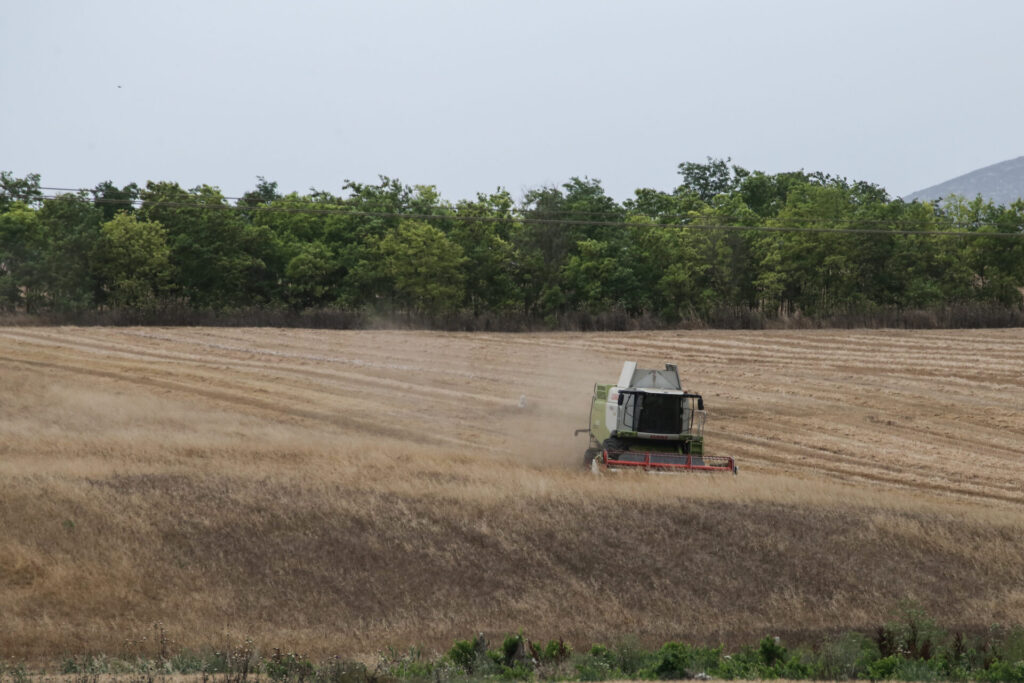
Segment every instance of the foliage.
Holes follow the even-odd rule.
[[[167,653],[168,640],[160,638],[161,655],[155,662],[134,654],[119,658],[96,655],[65,658],[60,670],[64,675],[95,676],[109,674],[219,674],[231,681],[259,680],[263,676],[274,681],[326,683],[382,683],[386,681],[551,680],[597,681],[619,679],[639,680],[736,679],[950,681],[970,680],[1024,682],[1024,659],[1020,659],[1024,630],[995,628],[973,642],[958,632],[949,638],[913,602],[899,606],[896,618],[872,636],[852,631],[819,644],[814,651],[786,648],[778,637],[765,637],[754,647],[745,647],[726,655],[723,647],[704,647],[673,640],[652,651],[639,646],[635,639],[626,639],[611,647],[596,644],[576,655],[564,640],[550,640],[544,645],[534,644],[521,632],[506,635],[494,650],[483,636],[455,641],[447,653],[432,658],[416,647],[401,652],[391,648],[381,653],[376,668],[336,656],[317,663],[300,654],[273,649],[268,656],[261,656],[250,639],[221,651]],[[27,680],[29,673],[24,666],[13,664],[0,670],[13,680]],[[880,648],[877,641],[883,631],[890,640]],[[916,641],[917,653],[907,650]],[[933,643],[927,652],[923,642]]]
[[[313,677],[316,670],[314,664],[302,655],[294,653],[282,653],[278,648],[274,652],[264,664],[263,669],[267,676],[274,681],[284,681],[297,679],[302,680]]]
[[[139,220],[135,215],[120,213],[102,225],[99,238],[95,247],[95,257],[97,272],[107,285],[109,300],[113,305],[145,309],[161,299],[171,279],[170,249],[167,243],[167,232],[159,222]]]
[[[881,657],[880,653],[873,640],[865,634],[851,632],[842,635],[836,639],[825,643],[820,649],[818,655],[818,668],[821,673],[822,678],[833,680],[855,679],[866,677],[869,666]]]
[[[694,678],[698,674],[704,674],[708,670],[715,670],[721,661],[721,648],[713,649],[700,648],[677,642],[671,642],[665,644],[657,653],[658,662],[653,666],[641,671],[642,676],[667,680],[674,680]]]
[[[22,178],[18,178],[8,171],[0,171],[0,213],[6,212],[16,203],[21,203],[30,206],[37,206],[42,196],[40,185],[41,176],[37,173],[31,173]]]
[[[455,311],[464,296],[462,267],[465,261],[460,247],[449,240],[447,236],[436,227],[421,221],[406,220],[388,232],[380,242],[379,248],[384,272],[393,284],[393,296],[398,304],[414,311],[435,314]]]
[[[803,317],[824,321],[839,316],[889,318],[926,310],[941,325],[950,310],[974,311],[963,324],[1006,324],[1021,317],[1024,272],[1024,200],[1005,207],[958,196],[937,204],[896,200],[875,184],[802,171],[767,175],[712,158],[678,165],[682,183],[670,193],[642,187],[623,203],[607,195],[598,180],[585,177],[527,191],[519,203],[503,190],[450,204],[431,185],[410,186],[383,175],[376,184],[346,181],[339,196],[322,190],[282,195],[276,183],[259,177],[255,188],[233,201],[209,184],[186,189],[171,181],[118,186],[106,180],[89,191],[44,197],[37,173],[22,178],[0,172],[0,308],[11,312],[77,314],[103,310],[156,311],[172,307],[194,311],[283,310],[298,313],[339,307],[353,313],[405,315],[421,324],[463,316],[479,320],[491,317],[564,325],[608,318],[617,326],[679,323],[752,324]]]
[[[479,651],[476,640],[456,640],[447,655],[448,659],[458,668],[468,674],[472,674],[476,668]]]

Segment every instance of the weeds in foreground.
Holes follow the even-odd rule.
[[[101,676],[123,676],[127,683],[149,683],[158,677],[172,674],[197,675],[197,680],[233,683],[396,683],[407,681],[438,683],[484,680],[509,681],[563,681],[726,679],[855,680],[1024,682],[1024,628],[994,627],[972,638],[959,631],[947,634],[915,604],[901,605],[895,618],[870,634],[851,632],[814,646],[789,648],[776,637],[765,637],[757,644],[726,654],[723,647],[706,647],[671,641],[656,650],[646,650],[630,638],[609,646],[598,644],[578,653],[562,639],[535,643],[522,633],[510,634],[492,646],[482,633],[471,639],[455,641],[447,652],[430,655],[415,647],[404,651],[390,648],[380,653],[375,668],[336,656],[316,663],[300,653],[273,650],[261,655],[251,638],[220,651],[171,653],[161,626],[155,626],[160,651],[155,659],[94,656],[65,659],[60,671],[76,683],[97,683]],[[26,683],[32,674],[13,662],[0,666],[0,682]]]

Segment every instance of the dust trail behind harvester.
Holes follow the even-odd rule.
[[[593,384],[597,381],[596,374],[608,371],[603,366],[614,367],[614,361],[595,360],[592,355],[581,351],[576,344],[575,335],[554,335],[546,340],[545,349],[540,353],[514,348],[507,350],[507,361],[495,369],[519,392],[524,404],[522,408],[517,404],[496,420],[496,427],[504,436],[504,455],[520,463],[536,467],[581,469],[582,455],[587,440],[573,435],[574,430],[587,426]],[[503,343],[499,337],[493,343]]]

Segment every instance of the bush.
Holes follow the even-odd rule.
[[[869,665],[868,670],[868,677],[872,680],[881,680],[893,678],[900,662],[900,656],[893,654],[879,659]]]
[[[203,672],[206,661],[203,655],[189,651],[184,651],[170,657],[168,661],[169,670],[173,672],[185,674]]]
[[[322,663],[316,673],[316,680],[323,683],[369,683],[373,682],[380,683],[381,678],[368,672],[366,666],[359,662],[348,661],[335,657]]]
[[[447,654],[447,658],[457,667],[467,674],[472,674],[476,668],[477,658],[477,640],[456,640]]]
[[[769,668],[773,668],[778,663],[784,663],[787,658],[787,650],[779,642],[777,638],[772,638],[767,636],[760,642],[758,651],[759,657],[762,664]]]
[[[524,662],[517,662],[511,666],[506,665],[502,666],[498,677],[503,680],[519,680],[524,681],[533,679],[533,669]]]
[[[524,657],[524,640],[521,633],[516,635],[508,635],[503,642],[502,649],[502,664],[507,667],[511,667]]]
[[[938,680],[941,676],[940,665],[937,660],[911,659],[901,658],[895,672],[895,678],[904,681],[933,681]]]
[[[310,677],[316,672],[312,663],[302,655],[291,653],[282,653],[276,648],[273,655],[264,663],[264,671],[271,680],[278,681],[296,680],[302,681]]]
[[[775,678],[774,672],[764,665],[757,650],[747,647],[731,655],[723,657],[714,675],[726,679],[741,679],[750,680]]]
[[[901,604],[898,608],[896,619],[886,626],[884,630],[891,643],[895,645],[899,653],[913,659],[931,659],[934,653],[935,645],[945,639],[945,634],[917,603],[907,601]]]
[[[1024,682],[1024,661],[1006,662],[999,660],[995,660],[987,670],[982,671],[977,674],[977,680],[982,681],[1004,681],[1016,683]]]
[[[560,662],[568,658],[572,653],[572,648],[561,639],[558,640],[550,640],[540,653],[539,660],[543,662]]]
[[[881,654],[875,642],[863,634],[851,632],[842,635],[839,639],[827,643],[822,647],[818,658],[816,675],[821,678],[832,679],[852,679],[868,677],[868,669],[872,662],[880,658]]]
[[[658,652],[658,663],[643,671],[644,677],[657,678],[663,680],[673,680],[694,678],[695,660],[693,648],[683,643],[671,642],[664,645]]]
[[[1003,633],[999,639],[999,643],[997,649],[997,657],[1005,662],[1019,662],[1024,660],[1024,628],[1016,627]]]
[[[164,654],[157,660],[141,658],[108,658],[101,655],[70,657],[63,661],[62,672],[83,679],[105,674],[131,673],[138,680],[150,680],[163,673],[221,673],[226,683],[243,683],[266,676],[269,681],[284,683],[388,683],[396,680],[453,683],[484,680],[539,681],[637,679],[665,680],[709,677],[725,679],[859,679],[913,681],[1004,681],[1024,683],[1024,629],[993,627],[976,640],[968,640],[959,630],[949,639],[918,608],[904,606],[901,618],[878,630],[874,638],[852,631],[822,644],[816,655],[800,649],[788,649],[771,636],[730,655],[723,655],[723,647],[710,648],[669,641],[654,653],[639,646],[635,639],[627,639],[612,647],[596,644],[578,655],[562,640],[550,640],[542,647],[527,640],[522,632],[505,636],[498,648],[489,650],[482,635],[470,640],[456,640],[449,651],[435,658],[424,657],[419,648],[382,653],[377,668],[369,672],[364,664],[334,658],[315,665],[302,655],[274,650],[272,657],[260,658],[251,639],[224,652]],[[0,680],[27,681],[25,669],[4,668],[0,662]]]
[[[440,672],[453,673],[446,670],[458,668],[447,658],[442,658],[437,664],[423,657],[420,648],[413,647],[402,654],[392,648],[381,654],[379,661],[379,670],[397,678],[406,679],[425,680],[434,677],[440,677]],[[445,678],[451,677],[446,674]]]
[[[603,645],[596,644],[591,647],[589,652],[576,658],[575,667],[580,681],[600,681],[622,677],[621,672],[614,667],[615,657],[613,652]]]
[[[614,651],[614,667],[626,676],[635,676],[642,670],[654,664],[656,658],[655,654],[641,648],[634,638],[627,638],[619,642]]]

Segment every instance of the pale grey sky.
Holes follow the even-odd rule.
[[[108,178],[119,184],[160,180],[217,185],[232,197],[254,187],[257,174],[278,182],[283,191],[340,190],[344,178],[373,183],[381,173],[411,184],[434,184],[451,201],[506,186],[517,199],[526,188],[563,182],[573,175],[599,178],[612,196],[625,200],[636,187],[674,188],[678,162],[730,156],[741,166],[767,171],[816,170],[879,183],[897,196],[1024,153],[1024,1],[783,1],[589,0],[292,2],[193,0],[177,2],[48,0],[4,1],[0,19],[0,170],[41,173],[45,186],[90,187]]]

